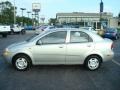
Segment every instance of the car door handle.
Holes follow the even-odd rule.
[[[87,47],[91,47],[91,45],[87,45]]]
[[[63,48],[63,46],[59,46],[59,48]]]

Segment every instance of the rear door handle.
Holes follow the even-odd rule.
[[[59,48],[63,48],[63,46],[59,46]]]

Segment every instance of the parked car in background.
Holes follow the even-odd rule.
[[[25,29],[22,27],[16,24],[12,24],[14,25],[11,25],[11,33],[17,33],[20,34],[18,33],[25,34],[26,33]]]
[[[25,26],[24,29],[27,30],[35,30],[36,29],[35,26]]]
[[[91,27],[80,27],[80,28],[88,30],[97,34],[98,32],[98,31],[94,29],[96,28]]]
[[[35,34],[39,34],[44,31],[50,30],[56,27],[48,25],[44,25],[42,26],[41,26],[37,28],[36,27]]]
[[[79,64],[83,64],[90,70],[94,70],[98,69],[101,65],[101,63],[105,61],[112,60],[113,56],[114,56],[113,47],[113,41],[109,39],[104,39],[98,35],[86,30],[80,29],[60,29],[56,28],[58,29],[48,30],[46,31],[39,34],[40,35],[35,35],[35,36],[25,41],[13,44],[9,46],[4,50],[3,54],[7,62],[11,63],[17,70],[27,70],[31,65],[35,65],[44,64],[42,65],[48,64],[52,65],[61,64],[68,65]]]
[[[0,33],[2,36],[3,37],[7,37],[7,36],[11,30],[10,31],[10,26],[8,25],[0,25]]]
[[[79,25],[55,25],[55,28],[79,28]]]
[[[120,38],[120,34],[116,28],[107,28],[105,31],[104,36],[102,37],[112,39],[118,40],[116,39]]]

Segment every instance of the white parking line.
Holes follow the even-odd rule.
[[[120,63],[116,61],[113,59],[112,62],[118,65],[119,67],[120,65]]]

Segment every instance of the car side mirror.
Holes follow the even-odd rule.
[[[37,43],[37,45],[42,45],[42,41],[40,40],[38,40]]]

